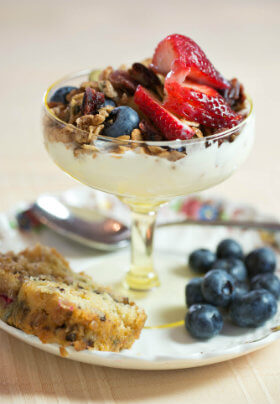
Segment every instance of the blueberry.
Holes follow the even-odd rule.
[[[172,148],[172,150],[174,150],[178,152],[183,153],[186,151],[186,147],[182,146],[183,147],[176,148]]]
[[[246,282],[236,282],[235,285],[235,293],[234,297],[238,295],[242,295],[248,293],[250,289],[248,283]]]
[[[205,303],[205,300],[202,294],[201,287],[202,282],[203,278],[192,278],[186,286],[185,290],[186,304],[189,307],[194,304],[197,303]]]
[[[279,299],[280,295],[280,281],[278,277],[272,273],[268,273],[264,274],[259,274],[252,278],[251,283],[251,288],[252,290],[263,289],[267,290],[271,293],[273,294],[276,299]]]
[[[69,86],[64,86],[55,91],[55,92],[52,96],[50,100],[52,102],[60,102],[66,104],[67,102],[66,97],[69,92],[75,89],[77,89],[77,87]]]
[[[214,254],[209,250],[207,249],[197,249],[190,254],[189,259],[189,267],[194,271],[200,273],[204,273],[211,269],[212,266],[216,258]]]
[[[203,339],[208,339],[220,333],[223,326],[223,319],[221,314],[217,308],[211,305],[207,304],[193,304],[189,309],[187,314],[185,318],[185,326],[186,328],[194,338]]]
[[[227,307],[230,302],[231,302],[232,298],[235,294],[235,282],[233,277],[224,270],[213,269],[206,274],[203,280],[202,285],[202,293],[204,297],[207,302],[214,305],[223,307]]]
[[[105,126],[102,133],[104,135],[116,138],[123,135],[129,135],[132,131],[134,129],[138,127],[140,121],[139,116],[137,112],[131,108],[126,106],[121,106],[112,110],[109,116],[105,122]]]
[[[109,98],[105,98],[105,101],[103,106],[111,106],[116,107],[116,103],[111,99]]]
[[[277,308],[277,303],[275,298],[269,291],[262,289],[254,290],[246,294],[240,295],[233,299],[229,311],[231,319],[235,324],[241,327],[257,327],[263,324],[268,320],[272,318],[276,314]]]
[[[243,259],[243,252],[242,248],[239,243],[232,239],[224,239],[218,244],[217,249],[217,257],[220,258],[232,258]]]
[[[220,269],[224,270],[232,276],[236,281],[241,282],[245,281],[247,278],[247,271],[244,263],[240,259],[234,258],[230,258],[226,259],[219,259],[215,261],[212,267],[212,269]]]
[[[276,267],[276,257],[274,252],[271,248],[263,247],[254,250],[246,256],[245,260],[245,264],[247,268],[249,276],[252,277],[258,274],[263,273],[271,273],[275,271]]]
[[[172,150],[183,153],[186,151],[186,147],[184,146],[177,148],[172,148],[168,146],[160,146],[163,148],[169,151],[173,151]]]

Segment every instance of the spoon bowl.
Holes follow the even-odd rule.
[[[31,207],[33,212],[39,221],[54,231],[81,244],[100,250],[111,251],[127,246],[130,238],[130,231],[128,227],[118,221],[101,214],[93,221],[86,220],[81,218],[75,214],[63,203],[57,198],[51,195],[41,195]]]

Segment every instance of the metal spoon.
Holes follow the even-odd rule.
[[[100,214],[98,218],[90,221],[79,217],[75,214],[63,203],[56,197],[49,195],[41,195],[31,207],[32,211],[40,222],[56,232],[75,241],[93,248],[101,250],[113,250],[124,247],[128,244],[130,237],[130,232],[129,228],[120,222],[111,218],[106,217]],[[261,229],[275,232],[280,230],[280,223],[274,222],[265,222],[225,220],[206,221],[198,220],[189,219],[185,220],[175,221],[159,224],[158,227],[165,227],[177,225],[221,226],[225,226],[252,229]]]
[[[123,224],[111,218],[100,215],[93,221],[83,219],[74,214],[69,208],[56,197],[49,195],[41,195],[31,207],[32,212],[40,222],[56,232],[81,244],[100,250],[105,250],[109,251],[124,247],[128,244],[130,236],[130,230]]]

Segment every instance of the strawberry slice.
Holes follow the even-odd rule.
[[[230,128],[236,125],[241,121],[242,117],[234,112],[217,91],[205,85],[198,84],[188,80],[183,83],[179,83],[170,79],[166,79],[166,88],[168,96],[163,106],[177,115],[210,127],[219,128]]]
[[[190,139],[194,135],[194,131],[187,125],[183,123],[171,113],[165,109],[155,97],[147,90],[140,85],[138,85],[137,89],[134,95],[134,101],[145,115],[150,118],[154,125],[160,130],[167,140],[174,140],[179,139],[183,140]]]
[[[219,73],[208,59],[200,47],[191,39],[185,36],[177,34],[173,34],[168,36],[159,43],[154,53],[151,66],[154,71],[164,75],[168,74],[178,81],[183,82],[187,76],[198,83],[206,84],[218,89],[225,89],[230,87],[228,81]]]

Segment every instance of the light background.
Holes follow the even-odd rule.
[[[280,214],[280,166],[279,162],[280,148],[279,121],[280,117],[279,90],[280,54],[279,50],[280,34],[280,2],[276,0],[257,1],[249,0],[220,1],[154,0],[129,1],[41,0],[0,1],[0,110],[1,122],[0,145],[0,210],[8,209],[20,199],[31,200],[41,192],[63,190],[76,184],[53,165],[43,147],[40,125],[41,100],[44,89],[52,82],[66,73],[89,67],[100,67],[110,64],[116,66],[124,62],[137,61],[151,55],[156,44],[165,35],[175,32],[189,35],[200,44],[216,67],[228,78],[236,76],[245,84],[247,92],[254,98],[257,120],[256,131],[257,139],[251,156],[241,169],[224,183],[214,188],[213,193],[233,200],[251,203],[271,214]],[[56,393],[47,395],[42,402],[57,402],[55,397],[60,397],[61,402],[78,402],[91,399],[102,402],[130,402],[134,398],[136,402],[174,402],[207,403],[276,403],[280,393],[278,343],[262,351],[237,360],[203,369],[156,373],[130,372],[93,368],[86,365],[75,365],[25,347],[20,343],[1,334],[2,344],[8,344],[4,354],[14,358],[24,350],[25,360],[29,358],[35,361],[45,360],[59,371],[65,386]],[[33,398],[46,393],[45,383],[51,383],[43,368],[34,374],[39,387],[32,391],[32,381],[23,377],[24,368],[22,363],[16,375],[6,355],[5,371],[1,370],[2,381],[0,393],[8,392],[3,402],[21,402],[17,394],[27,391]],[[82,391],[79,384],[68,385],[64,372],[81,372],[88,382],[87,391]],[[95,379],[95,393],[90,389],[91,378]]]
[[[0,1],[0,47],[1,51],[0,70],[1,124],[0,147],[0,187],[1,191],[0,208],[5,209],[20,198],[30,199],[43,191],[56,191],[74,185],[71,181],[51,163],[43,147],[40,126],[40,110],[43,91],[52,82],[66,73],[89,67],[98,67],[110,64],[117,66],[123,62],[138,61],[151,54],[158,41],[168,33],[177,32],[190,35],[206,50],[209,57],[221,72],[227,77],[237,76],[245,84],[247,92],[252,95],[255,103],[257,119],[257,140],[252,154],[243,167],[229,180],[213,189],[213,193],[226,196],[232,199],[254,203],[269,212],[279,213],[280,166],[279,162],[280,142],[279,124],[280,62],[279,44],[280,38],[280,1],[261,1],[245,0],[223,1],[183,0],[161,1],[157,0],[127,1],[76,1],[68,0],[52,1]]]

